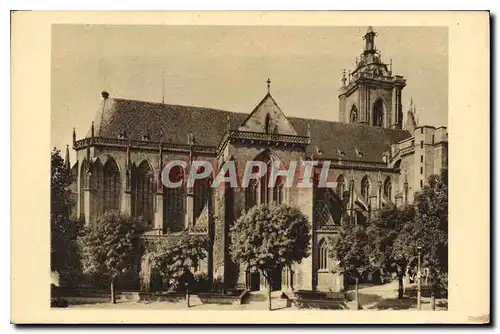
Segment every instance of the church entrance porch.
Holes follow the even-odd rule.
[[[251,291],[267,291],[267,287],[268,283],[264,276],[259,272],[252,272],[246,271],[246,284],[247,288]],[[275,269],[271,274],[271,291],[282,291],[282,269]]]
[[[251,291],[260,291],[260,273],[258,272],[251,272],[247,271],[246,276],[246,281],[247,289],[249,289]]]

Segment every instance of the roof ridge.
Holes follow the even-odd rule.
[[[348,126],[353,126],[364,127],[381,130],[391,130],[406,131],[408,130],[402,129],[396,129],[380,127],[377,127],[366,124],[358,123],[350,123],[332,120],[319,119],[315,118],[308,118],[291,116],[290,115],[289,119],[293,119],[301,121],[310,121],[321,122],[339,124],[344,124]]]
[[[114,97],[110,99],[112,99],[116,101],[121,101],[136,102],[154,105],[163,106],[170,106],[179,107],[194,108],[207,110],[214,111],[218,111],[230,113],[235,114],[239,114],[248,115],[248,113],[238,111],[234,111],[217,108],[192,105],[178,104],[166,103],[150,101],[134,99],[117,97]]]

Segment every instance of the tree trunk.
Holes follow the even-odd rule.
[[[404,279],[403,275],[399,274],[398,275],[398,299],[402,299],[404,294],[404,288],[403,279]]]
[[[272,311],[272,307],[271,290],[271,280],[269,279],[268,278],[267,282],[268,302],[268,307],[269,311]]]
[[[436,286],[433,284],[431,288],[431,307],[434,312],[436,308],[435,294],[436,296]]]
[[[360,278],[356,277],[355,288],[355,299],[356,303],[355,304],[356,310],[359,310],[361,306],[359,302],[359,279]]]
[[[112,304],[116,304],[115,287],[115,277],[111,278],[110,286],[111,292],[111,302]]]

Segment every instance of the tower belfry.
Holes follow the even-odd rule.
[[[401,100],[402,90],[406,86],[406,81],[403,76],[397,75],[393,75],[392,68],[392,59],[388,65],[383,61],[379,51],[376,47],[375,42],[375,37],[377,34],[374,29],[370,26],[362,37],[364,41],[364,48],[359,60],[356,63],[354,70],[350,73],[348,83],[341,85],[339,95],[339,114],[341,122],[354,122],[379,127],[401,129],[403,117]]]
[[[374,53],[376,52],[375,43],[375,38],[376,34],[371,26],[369,26],[366,33],[363,37],[363,38],[365,41],[365,48],[364,53]]]

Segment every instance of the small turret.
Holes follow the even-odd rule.
[[[69,145],[66,145],[66,150],[65,154],[64,165],[67,170],[70,170],[71,168],[70,160],[69,149]]]

